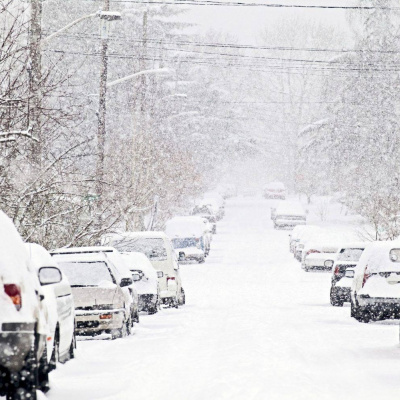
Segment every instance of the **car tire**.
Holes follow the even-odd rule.
[[[337,295],[335,292],[337,292],[332,288],[331,287],[330,296],[330,302],[332,306],[337,307],[343,307],[344,303]]]
[[[356,319],[360,322],[364,323],[368,323],[371,321],[372,317],[370,310],[363,308],[360,307],[356,315]]]
[[[198,264],[201,264],[205,262],[205,258],[204,257],[200,259],[199,258]]]
[[[113,340],[125,337],[128,335],[127,322],[129,322],[130,321],[125,321],[122,326],[121,328],[113,330],[111,333],[112,340]]]
[[[39,359],[38,376],[38,387],[43,393],[47,393],[50,389],[49,382],[49,378],[50,366],[47,359],[47,348],[45,345],[45,348],[40,360]]]
[[[49,364],[49,370],[51,371],[55,370],[60,359],[59,356],[59,332],[57,328],[55,335],[54,341],[53,344],[53,348],[52,353]]]
[[[184,305],[186,304],[185,293],[184,289],[182,287],[181,290],[181,295],[179,301],[179,305]]]
[[[71,342],[71,343],[68,354],[68,360],[74,359],[75,357],[76,341],[76,337],[74,332]]]

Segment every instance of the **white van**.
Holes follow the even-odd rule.
[[[140,252],[145,254],[151,262],[155,270],[163,272],[163,276],[158,278],[160,287],[160,297],[163,304],[176,307],[185,304],[185,294],[182,285],[179,269],[178,260],[169,237],[163,232],[146,231],[142,232],[127,232],[109,235],[103,239],[107,244],[116,248],[122,253],[133,252]]]

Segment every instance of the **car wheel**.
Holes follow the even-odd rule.
[[[185,305],[185,293],[183,288],[181,288],[181,297],[180,295],[179,305]]]
[[[198,263],[201,264],[205,262],[205,258],[204,257],[200,259],[199,259]]]
[[[38,387],[43,393],[47,393],[50,389],[49,382],[49,376],[50,366],[47,360],[47,348],[45,345],[45,348],[41,358],[39,361],[38,376]]]
[[[57,329],[55,336],[53,344],[53,348],[51,357],[49,365],[50,372],[51,371],[55,370],[59,361],[59,334]]]
[[[344,303],[337,294],[335,290],[332,288],[331,287],[330,298],[330,302],[332,306],[339,307],[343,307]]]
[[[366,323],[370,322],[372,316],[370,310],[363,308],[360,307],[356,315],[356,318],[359,322]]]
[[[75,333],[74,333],[72,338],[70,347],[68,356],[68,360],[74,359],[75,357],[76,342],[76,338]]]
[[[111,332],[112,340],[118,339],[121,338],[126,337],[128,333],[127,332],[127,323],[129,321],[124,322],[122,327],[119,329],[114,330]]]

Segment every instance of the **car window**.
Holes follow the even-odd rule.
[[[141,237],[135,238],[129,237],[125,237],[120,239],[114,240],[112,241],[111,245],[121,252],[139,252],[143,253],[151,260],[163,261],[167,259],[167,251],[164,244],[164,240],[161,238],[145,238]]]
[[[104,281],[112,283],[115,283],[115,280],[105,262],[91,262],[75,261],[73,262],[58,262],[59,266],[63,272],[67,277],[70,283],[71,287],[92,286],[97,286]]]
[[[358,262],[361,256],[364,249],[360,248],[347,248],[345,249],[341,249],[341,250],[338,256],[338,261],[345,261]]]
[[[195,247],[199,245],[199,239],[193,238],[176,238],[171,240],[174,248],[176,249],[178,248],[182,248]]]

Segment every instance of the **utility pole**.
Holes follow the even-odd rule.
[[[33,144],[33,159],[39,166],[41,163],[41,153],[42,143],[41,120],[40,122],[42,96],[41,95],[41,82],[42,78],[41,65],[41,47],[40,45],[42,33],[41,21],[42,11],[41,0],[31,0],[30,28],[29,29],[29,64],[28,68],[29,74],[29,86],[30,94],[28,114],[28,127],[30,127],[32,136],[39,141]]]
[[[105,153],[106,120],[106,101],[107,83],[108,61],[107,50],[108,52],[108,42],[107,21],[104,21],[104,25],[102,25],[101,36],[101,60],[100,77],[99,100],[98,122],[97,145],[96,185],[97,205],[97,219],[98,229],[101,230],[102,226],[103,200],[104,165]],[[108,12],[110,8],[110,0],[104,0],[103,11]]]

